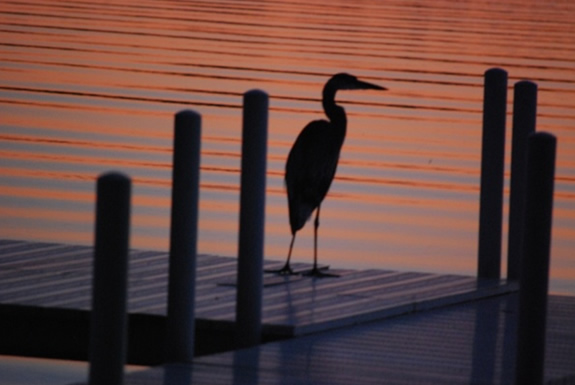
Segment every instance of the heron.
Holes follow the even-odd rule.
[[[347,120],[344,108],[336,104],[335,97],[338,90],[385,90],[387,88],[359,80],[355,76],[345,73],[338,73],[328,80],[323,89],[322,105],[328,120],[315,120],[305,126],[295,141],[289,153],[285,168],[285,184],[287,191],[290,227],[292,236],[285,265],[277,273],[284,275],[294,274],[290,262],[297,231],[303,228],[315,209],[314,232],[314,260],[312,270],[305,275],[318,276],[329,276],[318,268],[317,244],[320,212],[321,205],[330,187],[335,175],[342,146],[345,138],[347,126]]]

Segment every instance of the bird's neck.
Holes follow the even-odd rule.
[[[335,103],[335,92],[328,89],[324,89],[323,96],[323,106],[325,113],[329,119],[337,134],[341,136],[342,143],[346,133],[347,120],[344,108],[340,106]]]

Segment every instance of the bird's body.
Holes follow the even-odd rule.
[[[285,172],[285,182],[288,196],[289,216],[292,238],[286,263],[279,273],[284,274],[292,274],[290,260],[296,233],[302,228],[316,209],[316,215],[314,226],[314,265],[311,275],[325,275],[319,271],[317,264],[317,232],[319,225],[319,216],[320,206],[328,191],[335,175],[342,146],[345,138],[347,126],[347,119],[344,109],[335,103],[335,95],[338,90],[350,89],[373,89],[386,90],[382,87],[361,81],[351,75],[341,73],[333,76],[324,86],[322,103],[325,112],[329,120],[315,120],[306,125],[297,138],[288,156]]]
[[[286,165],[285,184],[287,189],[290,224],[292,235],[302,228],[310,217],[312,213],[321,203],[325,197],[330,187],[335,174],[344,137],[343,135],[333,135],[331,124],[324,120],[318,120],[310,123],[304,128],[296,140],[289,154]]]

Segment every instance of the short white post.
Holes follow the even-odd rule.
[[[504,167],[505,133],[507,89],[507,71],[497,68],[493,68],[485,71],[483,124],[481,170],[478,260],[478,278],[485,278],[500,279],[501,257]]]
[[[556,138],[552,135],[544,132],[532,134],[528,140],[527,181],[524,251],[521,266],[519,300],[519,313],[517,337],[516,364],[516,373],[515,384],[520,385],[542,385],[544,381],[544,369],[547,304],[550,257],[556,146]]]
[[[523,237],[525,214],[526,176],[527,150],[527,138],[535,131],[537,102],[537,85],[529,81],[522,81],[515,84],[514,93],[512,148],[510,190],[509,206],[508,259],[507,279],[512,280],[519,280],[520,264],[523,247]]]
[[[267,138],[268,108],[268,96],[265,92],[258,90],[252,90],[244,94],[242,151],[241,172],[240,215],[236,315],[236,342],[238,347],[246,347],[259,344],[261,340],[262,320],[263,261],[264,243],[265,202],[266,174]]]
[[[197,247],[197,228],[199,189],[201,122],[201,116],[193,111],[185,110],[176,114],[175,119],[173,165],[173,176],[170,239],[170,250],[167,321],[166,328],[166,362],[189,362],[193,361],[195,342],[195,286]]]
[[[127,339],[126,335],[127,321],[127,286],[131,182],[129,178],[121,174],[112,172],[99,177],[97,183],[97,192],[96,215],[92,304],[90,325],[89,372],[89,385],[119,385],[123,384],[124,366],[126,361]]]

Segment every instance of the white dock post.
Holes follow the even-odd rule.
[[[241,176],[240,211],[236,315],[236,342],[238,347],[246,347],[259,344],[261,340],[264,235],[266,171],[268,109],[268,96],[265,92],[258,90],[251,90],[244,94]]]
[[[172,200],[171,214],[168,301],[166,332],[166,353],[165,357],[167,362],[191,362],[194,356],[195,336],[195,284],[197,249],[197,228],[199,189],[201,116],[194,111],[184,110],[175,115]]]
[[[556,146],[556,139],[553,135],[546,133],[535,133],[528,138],[527,183],[527,190],[525,224],[524,254],[521,266],[519,301],[519,314],[517,335],[516,372],[515,385],[542,385],[544,381],[544,367],[547,307],[551,238]]]
[[[523,237],[525,214],[527,139],[535,131],[537,102],[537,85],[529,81],[520,81],[515,84],[514,89],[513,120],[512,147],[509,211],[508,250],[508,259],[507,280],[518,280],[520,272],[520,263],[523,245]]]
[[[126,309],[127,305],[127,285],[131,183],[129,178],[119,173],[107,173],[99,177],[97,183],[97,193],[94,262],[92,308],[90,316],[89,385],[119,385],[123,384],[124,366],[126,361],[127,339],[126,335],[127,321]]]
[[[499,279],[501,267],[501,251],[504,169],[505,133],[507,89],[507,72],[499,68],[493,68],[485,72],[483,123],[482,146],[480,194],[479,234],[478,257],[478,277]]]

